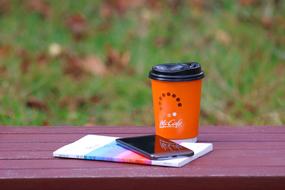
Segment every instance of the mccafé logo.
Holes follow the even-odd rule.
[[[183,120],[181,119],[178,120],[172,119],[168,121],[166,120],[161,120],[160,123],[159,128],[179,128],[183,127]]]

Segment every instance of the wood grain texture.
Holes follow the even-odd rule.
[[[77,189],[149,189],[157,188],[162,189],[232,189],[285,189],[285,127],[254,126],[242,127],[213,126],[201,127],[199,141],[204,142],[213,142],[215,151],[181,168],[173,168],[94,161],[89,161],[53,158],[52,153],[55,149],[78,139],[87,134],[95,134],[111,136],[130,136],[154,133],[154,129],[150,127],[77,127],[58,126],[54,127],[0,127],[0,189]]]

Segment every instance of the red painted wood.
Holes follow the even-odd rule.
[[[53,178],[55,179],[46,178],[38,180],[28,179],[16,179],[12,180],[0,181],[0,186],[7,189],[18,189],[25,190],[36,189],[36,187],[40,187],[40,189],[49,189],[60,190],[64,189],[75,190],[81,189],[88,190],[100,189],[101,190],[126,189],[150,189],[177,190],[181,189],[210,190],[214,190],[229,189],[233,190],[238,189],[263,190],[274,189],[284,189],[284,185],[283,183],[284,178],[280,177],[262,179],[264,178],[252,178],[250,179],[242,177],[237,178],[235,177],[214,177],[204,178],[200,177],[198,178],[194,177],[194,178],[173,177],[140,178],[134,177],[130,180],[124,177],[122,178],[92,178],[88,177],[78,178]]]
[[[207,160],[206,157],[202,158],[196,161],[201,167],[205,166],[209,167],[212,163],[208,161],[209,159],[213,162],[215,162],[215,166],[257,166],[255,167],[264,166],[279,166],[284,164],[285,150],[214,150],[216,151],[207,155]],[[77,160],[73,160],[53,159],[51,151],[31,151],[27,152],[13,151],[7,152],[1,152],[0,157],[0,169],[22,168],[26,168],[28,165],[31,168],[45,168],[47,169],[53,166],[57,167],[58,166],[66,168],[70,167],[70,164],[73,168],[77,165],[71,164],[73,163],[78,164],[76,163],[83,164],[86,168],[90,167],[90,163],[84,162],[77,162]],[[100,162],[96,162],[96,167],[100,167]],[[268,155],[272,155],[269,158]],[[81,167],[82,165],[77,166]]]
[[[201,142],[285,142],[285,134],[278,133],[274,134],[270,133],[271,134],[241,134],[235,133],[237,134],[203,134],[199,135],[198,140]],[[89,133],[84,134],[19,134],[2,134],[0,139],[0,143],[10,142],[29,143],[42,143],[55,142],[59,143],[66,142],[66,143],[74,141]],[[118,134],[102,133],[99,135],[113,136],[111,135],[122,136],[131,136],[138,135],[136,136],[143,135],[147,134],[149,133],[131,134],[120,133]],[[90,133],[93,134],[98,134],[96,133]]]
[[[66,142],[39,142],[35,143],[31,142],[22,143],[12,142],[1,142],[0,145],[0,152],[7,151],[17,151],[15,150],[24,151],[43,151],[45,150],[52,151],[56,149],[65,145],[66,145]],[[284,149],[285,145],[285,142],[257,142],[259,143],[253,142],[214,142],[215,150],[222,149],[238,150],[242,149],[255,150],[263,149],[276,150]],[[115,134],[113,135],[117,135],[119,134]]]
[[[217,166],[200,167],[199,165],[191,166],[194,162],[193,163],[181,168],[170,168],[154,166],[150,166],[131,164],[127,164],[107,162],[102,162],[102,167],[96,167],[96,163],[93,167],[85,168],[67,168],[47,169],[39,168],[35,169],[35,168],[0,170],[1,180],[10,179],[24,179],[22,178],[30,179],[53,178],[51,179],[60,178],[128,178],[131,180],[136,177],[144,178],[148,178],[152,177],[154,178],[165,177],[203,178],[218,177],[232,177],[241,178],[239,177],[250,178],[256,177],[267,179],[265,178],[284,177],[285,166],[276,167],[272,167],[262,166],[258,167],[242,166],[225,167]],[[83,162],[82,160],[77,162]],[[76,162],[72,162],[73,165]],[[88,162],[93,162],[91,161],[85,161]]]
[[[39,126],[29,127],[22,126],[20,127],[6,126],[1,128],[0,134],[14,133],[19,134],[23,133],[23,128],[26,135],[30,133],[35,134],[47,133],[45,134],[75,134],[73,133],[82,134],[90,133],[105,134],[113,134],[120,133],[131,134],[150,133],[154,132],[154,127],[128,127],[124,126],[118,127],[105,126],[101,127],[95,126],[97,127],[88,127],[72,126],[74,127],[66,126],[53,126],[37,127]],[[252,133],[254,134],[259,133],[257,134],[263,133],[267,134],[274,133],[272,134],[281,133],[285,134],[284,127],[280,126],[200,126],[200,132],[204,134],[210,133],[211,134],[221,133],[222,134],[233,134],[237,133],[242,134],[247,134]]]
[[[18,150],[21,151],[40,151],[47,150],[52,151],[56,149],[65,145],[67,144],[64,142],[57,143],[55,142],[53,142],[40,143],[40,142],[35,143],[27,142],[23,143],[11,142],[1,142],[0,145],[0,152],[3,151],[14,151]]]
[[[205,142],[213,142],[215,151],[181,168],[171,168],[106,162],[63,159],[53,158],[51,154],[54,150],[87,134],[96,134],[114,136],[132,136],[153,133],[154,129],[150,127],[20,127],[0,127],[0,189],[105,189],[123,188],[128,189],[153,189],[153,187],[161,189],[236,189],[285,189],[285,127],[220,127],[210,126],[201,128],[199,140]]]

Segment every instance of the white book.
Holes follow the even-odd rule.
[[[69,158],[80,159],[93,160],[104,161],[121,162],[141,164],[162,166],[177,167],[181,167],[194,160],[212,151],[213,147],[212,143],[192,143],[180,141],[179,144],[186,147],[190,149],[194,152],[194,156],[182,156],[174,158],[169,159],[157,160],[151,160],[134,152],[117,145],[115,140],[119,137],[102,136],[98,135],[87,135],[70,144],[64,146],[53,152],[53,156],[56,157]]]

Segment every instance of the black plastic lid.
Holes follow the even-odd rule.
[[[189,81],[202,79],[204,77],[204,73],[201,68],[200,64],[196,62],[190,62],[186,63],[172,63],[160,64],[152,67],[152,69],[149,73],[149,78],[156,80],[165,81],[175,82],[178,81]]]

